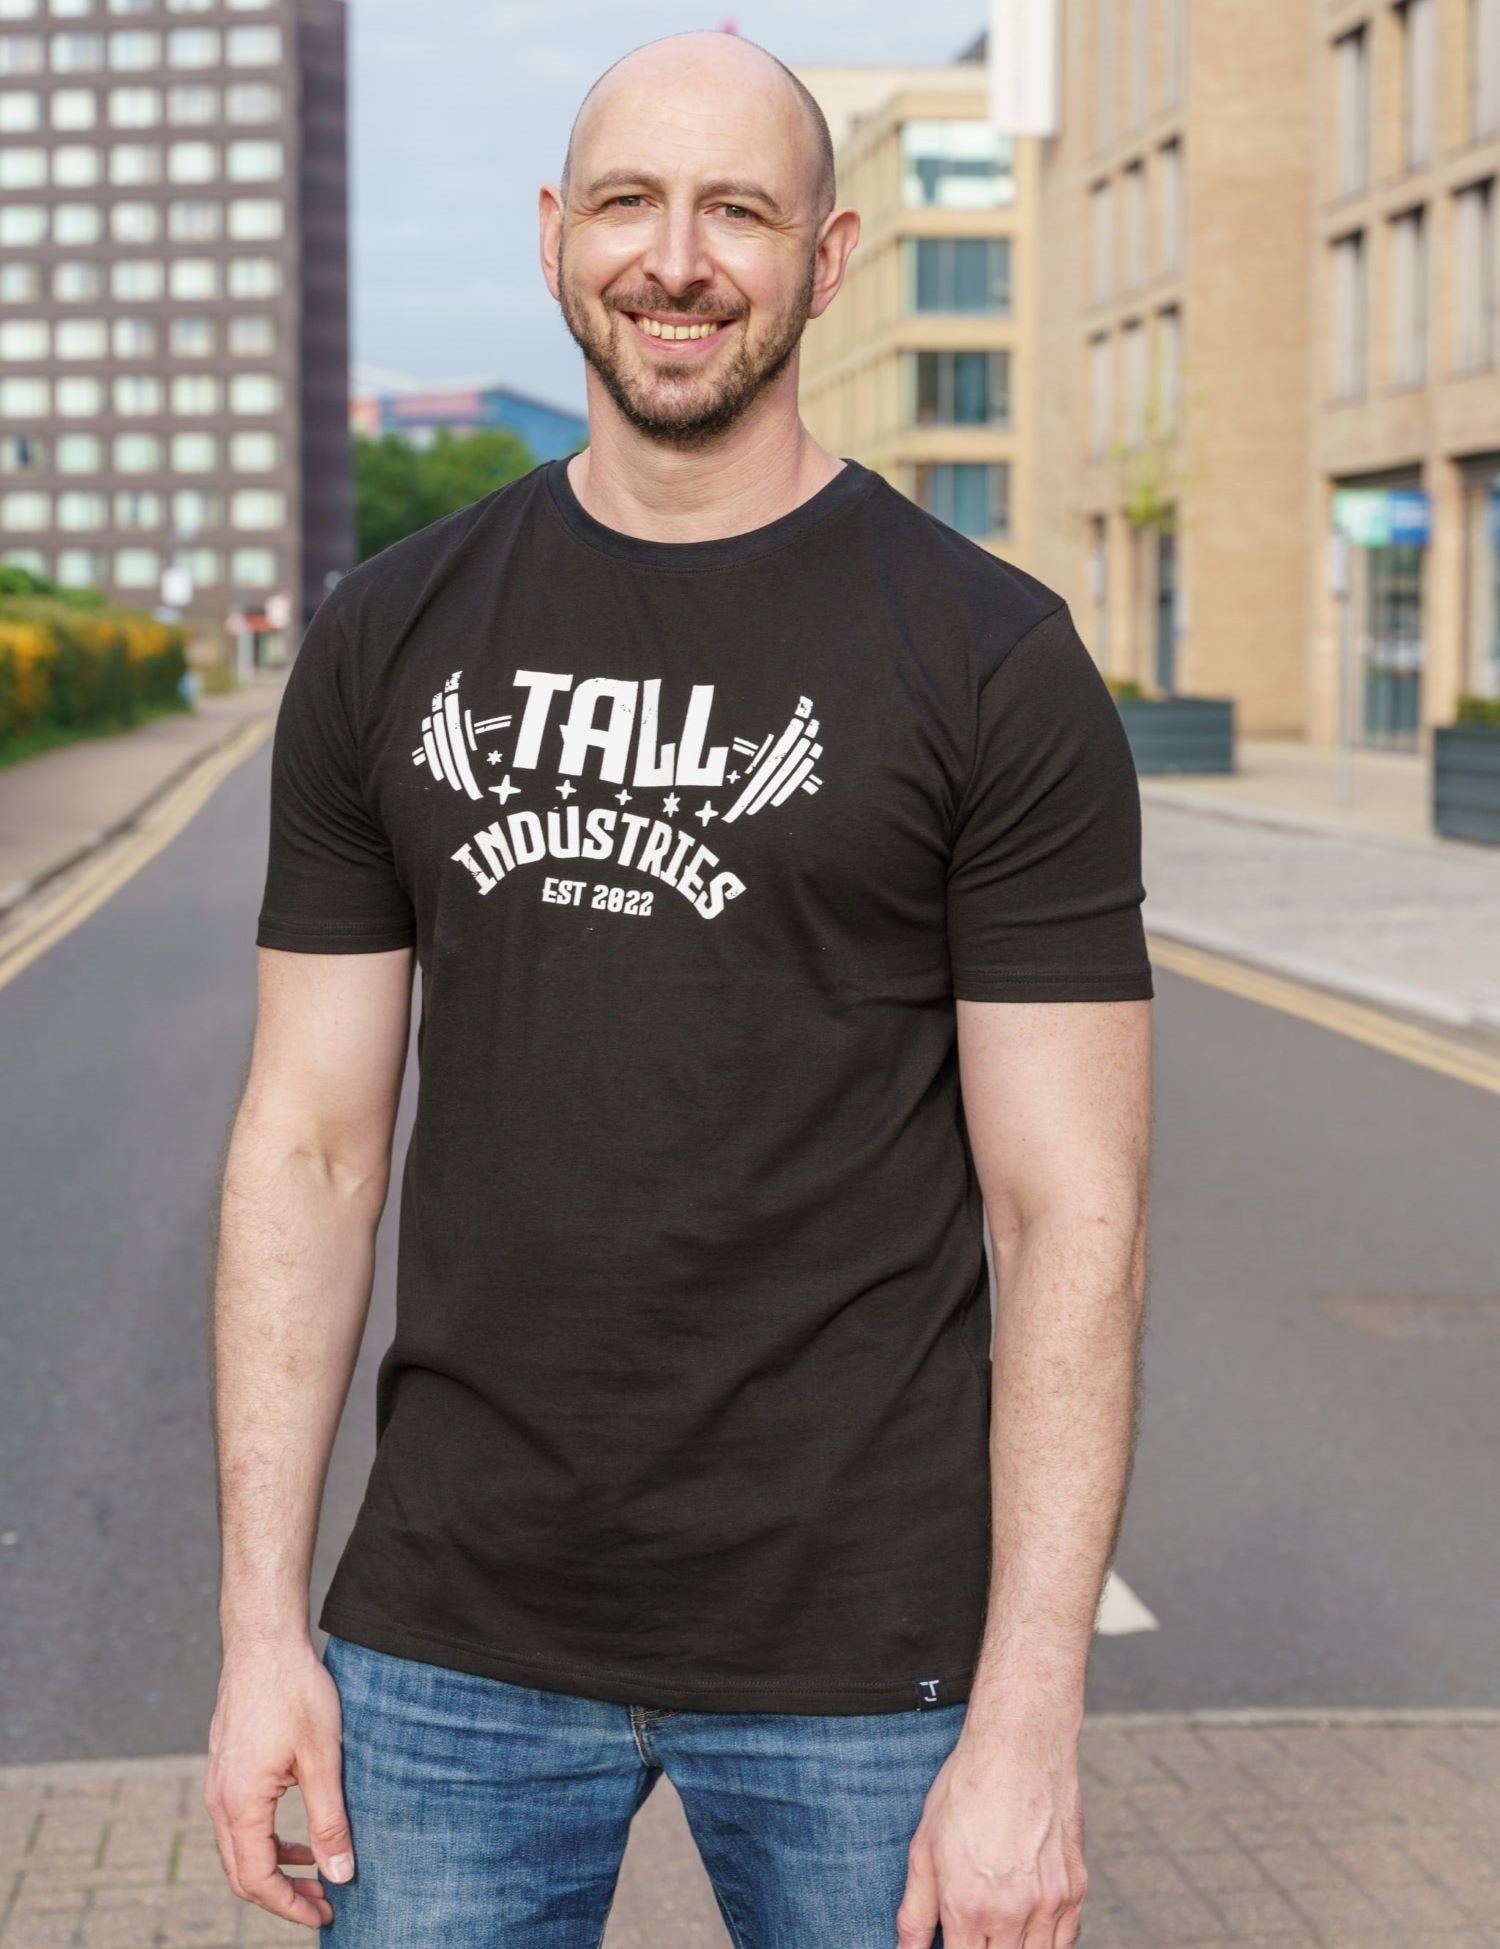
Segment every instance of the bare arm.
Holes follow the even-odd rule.
[[[960,1065],[966,1119],[994,1245],[999,1293],[994,1351],[991,1453],[994,1552],[983,1642],[960,1740],[935,1786],[913,1845],[902,1946],[928,1944],[940,1909],[946,1949],[1015,1949],[1034,1940],[1065,1949],[1075,1941],[1086,1884],[1077,1767],[1086,1668],[1100,1596],[1116,1542],[1132,1463],[1145,1281],[1152,1027],[1148,1001],[957,1004]]]
[[[317,1882],[284,1877],[277,1861],[308,1861],[308,1852],[274,1840],[274,1802],[295,1779],[303,1786],[318,1863],[327,1871],[349,1845],[338,1788],[338,1695],[310,1644],[309,1579],[321,1498],[331,1450],[360,1345],[371,1292],[375,1236],[389,1184],[391,1145],[408,1037],[413,955],[410,949],[364,954],[307,954],[260,948],[257,1022],[249,1076],[232,1131],[223,1181],[214,1320],[215,1429],[222,1556],[220,1611],[224,1658],[204,1789],[226,1871],[237,1894],[313,1927],[332,1918]]]

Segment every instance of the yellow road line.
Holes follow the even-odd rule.
[[[86,863],[49,897],[45,889],[15,931],[0,941],[0,988],[4,987],[108,900],[182,831],[222,781],[270,735],[274,718],[269,714],[252,719],[150,807],[141,822],[117,843],[107,844],[95,859]]]
[[[1308,1021],[1425,1068],[1500,1095],[1500,1058],[1366,1005],[1202,949],[1152,934],[1147,937],[1152,964]]]

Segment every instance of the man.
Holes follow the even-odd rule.
[[[797,412],[798,339],[838,292],[860,223],[836,203],[826,123],[788,70],[736,37],[690,32],[636,49],[585,98],[561,183],[540,193],[543,272],[587,361],[590,444],[388,549],[344,579],[308,628],[278,718],[254,1056],[227,1163],[216,1317],[225,1658],[205,1794],[232,1887],[347,1948],[596,1949],[632,1815],[663,1771],[673,1779],[738,1949],[1069,1949],[1086,1892],[1077,1756],[1090,1637],[1129,1472],[1143,1273],[1152,985],[1140,915],[1139,795],[1118,715],[1061,599],[811,439]],[[421,962],[420,1090],[401,1194],[397,1332],[378,1373],[376,1462],[311,1646],[307,1580],[323,1475],[364,1324],[405,1049],[413,956]],[[274,1837],[276,1798],[295,1780],[309,1809],[310,1850]],[[999,1268],[993,1361],[983,1207]]]

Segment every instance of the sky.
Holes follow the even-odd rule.
[[[588,86],[620,55],[647,40],[685,29],[722,27],[726,19],[786,62],[946,62],[986,24],[987,0],[927,0],[920,8],[890,0],[744,0],[696,7],[671,0],[382,0],[349,0],[353,353],[356,366],[427,382],[489,378],[567,409],[583,411],[583,364],[543,280],[538,258],[537,195],[542,182],[556,181],[573,116]]]

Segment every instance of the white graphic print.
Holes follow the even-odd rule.
[[[786,727],[759,740],[735,738],[730,746],[709,743],[714,685],[693,685],[677,738],[662,742],[661,681],[590,678],[576,685],[570,674],[516,669],[513,684],[524,697],[508,758],[502,748],[516,719],[513,713],[476,719],[459,701],[460,670],[452,673],[423,718],[413,764],[472,801],[496,796],[503,814],[452,854],[486,894],[521,866],[546,858],[609,860],[655,876],[685,896],[708,919],[745,889],[732,871],[710,872],[720,862],[700,837],[716,819],[726,826],[786,801],[799,790],[815,795],[822,783],[814,768],[822,752],[811,699],[801,695]],[[567,711],[557,724],[559,782],[550,788],[563,805],[506,810],[509,800],[543,788],[527,775],[542,770],[545,736],[564,697]],[[725,786],[733,789],[722,809],[710,796],[684,815],[698,821],[699,835],[667,823],[684,810],[683,789],[721,794]],[[580,905],[583,883],[548,879],[544,898]],[[590,785],[615,786],[602,806],[573,805],[571,800]],[[500,783],[483,785],[475,763],[482,750],[483,765],[500,769]],[[656,806],[668,818],[654,818],[651,797],[660,790]],[[577,888],[577,895],[558,895],[556,888]]]

